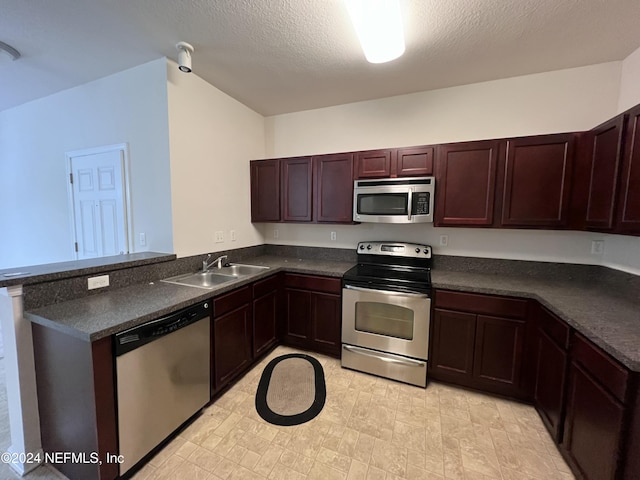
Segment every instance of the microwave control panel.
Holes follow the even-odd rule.
[[[414,192],[412,198],[412,215],[427,215],[431,212],[429,212],[430,192]]]

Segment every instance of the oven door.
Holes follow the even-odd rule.
[[[426,294],[396,292],[363,288],[349,285],[345,285],[343,289],[342,318],[342,343],[424,360],[428,359],[429,325],[431,300]]]

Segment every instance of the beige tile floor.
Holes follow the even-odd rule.
[[[561,480],[574,478],[556,448],[534,409],[529,406],[432,382],[426,390],[340,368],[339,360],[313,354],[323,364],[327,388],[326,404],[320,415],[308,423],[291,427],[280,427],[265,423],[254,410],[254,395],[263,368],[272,357],[296,351],[285,347],[279,347],[218,400],[134,476],[136,480],[180,479],[211,480],[259,479],[314,480],[348,479],[385,480],[412,479],[517,480]]]

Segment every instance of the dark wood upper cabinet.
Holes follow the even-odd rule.
[[[251,201],[251,222],[277,222],[281,220],[280,195],[280,161],[276,159],[272,160],[255,160],[250,163]]]
[[[314,221],[320,223],[353,223],[353,154],[337,154],[333,155],[325,155],[313,157],[314,193]]]
[[[433,174],[433,166],[434,146],[419,146],[397,149],[377,150],[357,152],[354,159],[354,179],[428,176]]]
[[[493,222],[493,216],[499,141],[480,141],[438,146],[435,171],[436,181],[435,226],[490,226]]]
[[[589,148],[588,152],[590,163],[590,177],[586,216],[586,226],[599,229],[613,229],[615,219],[615,209],[623,149],[623,138],[625,122],[625,115],[621,115],[589,131],[587,138]]]
[[[626,134],[626,140],[619,199],[617,232],[622,233],[640,233],[640,105],[627,112],[628,116]]]
[[[392,158],[395,162],[395,156],[396,152],[393,150],[377,150],[373,151],[366,151],[355,153],[355,179],[368,178],[387,178],[391,176],[392,166]]]
[[[297,158],[281,159],[282,185],[282,220],[286,222],[308,222],[312,220],[312,183],[313,173],[311,159],[310,157],[301,157]]]
[[[574,155],[575,134],[558,134],[509,139],[507,143],[501,225],[506,226],[535,227],[561,227],[567,224],[568,218]]]
[[[396,155],[396,169],[395,174],[399,177],[415,177],[433,175],[433,167],[434,147],[430,146],[423,146],[421,147],[415,147],[398,149]]]

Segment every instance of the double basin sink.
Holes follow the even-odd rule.
[[[163,280],[164,282],[207,289],[211,289],[231,281],[238,280],[239,278],[260,273],[268,269],[270,267],[240,264],[229,264],[220,268],[213,267],[204,272],[190,273],[168,278]]]

